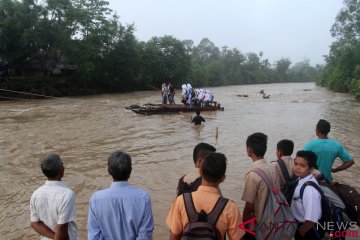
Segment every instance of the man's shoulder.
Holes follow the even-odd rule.
[[[97,191],[92,195],[91,199],[96,200],[94,199],[99,199],[110,198],[115,196],[116,192],[121,193],[127,193],[125,194],[120,194],[123,195],[125,197],[137,197],[146,199],[150,199],[150,197],[149,193],[144,190],[140,188],[136,187],[130,185],[130,186],[125,189],[117,191],[117,190],[110,187],[111,188],[108,188]]]
[[[67,195],[71,195],[74,194],[73,190],[68,187],[65,185],[46,185],[46,184],[37,188],[33,193],[34,194],[40,194],[44,192],[46,193],[53,192],[62,193]]]
[[[38,188],[32,193],[30,201],[35,201],[35,199],[44,199],[53,198],[55,195],[57,199],[62,199],[62,201],[67,201],[74,202],[76,197],[74,191],[72,191],[69,187],[63,186],[51,186],[43,185]]]
[[[275,164],[276,166],[277,164],[277,162],[266,162],[268,161],[264,162],[260,165],[253,166],[247,173],[246,176],[248,178],[258,181],[262,180],[261,176],[256,172],[257,170],[257,169],[263,172],[269,177],[275,176],[276,172]]]
[[[315,138],[317,139],[313,139],[307,142],[304,147],[305,150],[309,150],[307,149],[310,148],[314,145],[319,143],[319,138]]]

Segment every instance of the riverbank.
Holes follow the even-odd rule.
[[[257,131],[263,132],[269,136],[268,149],[265,158],[269,160],[275,159],[275,148],[278,141],[284,138],[294,140],[296,150],[302,149],[307,140],[315,138],[315,125],[319,118],[325,118],[332,124],[331,137],[343,143],[357,163],[348,170],[335,174],[335,179],[355,187],[360,186],[360,140],[358,134],[360,130],[360,103],[354,100],[351,95],[330,92],[311,83],[296,83],[292,84],[275,84],[232,86],[209,88],[227,111],[205,112],[201,114],[207,121],[199,128],[191,126],[190,119],[194,114],[188,113],[165,115],[142,116],[125,109],[124,106],[162,101],[158,91],[147,91],[118,94],[105,94],[68,99],[59,99],[0,102],[0,182],[1,201],[0,208],[0,235],[5,239],[38,239],[38,235],[29,227],[29,200],[33,191],[46,181],[39,168],[39,160],[45,153],[56,152],[64,159],[65,169],[64,181],[76,194],[77,221],[81,239],[87,239],[86,224],[89,198],[93,192],[108,187],[112,181],[107,172],[107,157],[112,151],[119,150],[127,151],[133,157],[133,170],[130,180],[131,184],[150,192],[155,220],[154,240],[167,240],[169,232],[165,225],[165,218],[175,196],[177,181],[185,173],[193,168],[192,152],[195,145],[200,142],[209,142],[228,157],[227,178],[220,188],[225,196],[234,200],[243,210],[244,204],[241,200],[244,183],[244,175],[251,165],[251,161],[246,154],[245,141],[248,135]],[[264,100],[258,92],[262,89],[272,97]],[[238,97],[239,94],[249,94],[246,98]],[[218,136],[216,139],[216,128],[218,128]]]

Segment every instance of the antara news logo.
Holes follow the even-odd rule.
[[[314,227],[315,229],[319,231],[323,231],[327,232],[330,238],[330,239],[343,237],[344,238],[358,238],[359,236],[359,230],[357,226],[357,222],[327,222],[321,223],[317,222]],[[255,232],[251,230],[246,228],[245,225],[249,224],[252,226],[251,229],[254,229],[255,221],[256,223],[256,218],[253,218],[249,220],[240,224],[239,225],[238,227],[242,230],[255,236]],[[282,223],[272,223],[269,225],[274,225],[277,227],[287,227]],[[288,227],[290,226],[289,224]]]
[[[343,237],[352,238],[356,238],[359,236],[359,232],[357,226],[357,222],[339,222],[341,223],[335,222],[325,222],[322,224],[318,222],[317,222],[314,227],[318,230],[323,231],[330,232],[329,235],[330,238],[336,238]]]

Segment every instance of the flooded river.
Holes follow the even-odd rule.
[[[124,109],[129,104],[160,103],[160,93],[155,91],[85,97],[67,99],[33,100],[0,102],[0,239],[40,239],[30,227],[29,199],[33,191],[45,182],[39,166],[39,159],[46,154],[52,152],[60,154],[65,164],[65,173],[64,182],[75,191],[77,199],[77,210],[80,239],[87,239],[87,229],[86,224],[89,198],[93,192],[109,186],[111,179],[107,172],[107,156],[116,149],[128,152],[133,157],[133,169],[130,181],[133,185],[143,188],[151,194],[155,224],[154,239],[168,239],[168,231],[164,223],[169,207],[174,199],[178,178],[193,168],[192,152],[195,145],[202,141],[212,144],[228,157],[228,166],[227,177],[221,188],[224,195],[236,201],[242,210],[244,205],[240,199],[244,184],[244,175],[251,165],[251,160],[246,156],[245,141],[248,135],[258,131],[263,132],[269,136],[268,149],[265,157],[269,160],[275,159],[275,146],[280,139],[287,138],[295,141],[295,150],[300,150],[306,142],[315,137],[315,125],[320,118],[327,119],[332,125],[331,137],[340,141],[348,150],[357,164],[347,171],[334,174],[336,180],[350,184],[360,189],[360,174],[359,170],[360,150],[360,104],[347,94],[332,93],[311,83],[233,86],[210,88],[219,102],[226,108],[224,112],[203,112],[206,123],[200,127],[195,127],[190,124],[192,113],[184,113],[169,115],[142,116]],[[264,99],[258,92],[262,90],[271,95],[271,99]],[[248,94],[248,98],[236,96],[240,94]],[[218,136],[216,139],[216,128],[218,128]],[[178,103],[180,98],[174,98]]]

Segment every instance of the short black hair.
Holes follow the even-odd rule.
[[[285,156],[291,156],[293,153],[294,148],[294,144],[293,141],[286,139],[282,139],[284,140],[280,140],[277,144],[277,150],[282,152],[284,155]]]
[[[200,110],[198,108],[196,111],[197,116],[198,115],[200,115]]]
[[[252,134],[247,138],[246,145],[249,149],[250,147],[254,153],[257,157],[264,157],[265,154],[267,149],[267,139],[268,139],[267,135],[266,135],[262,133],[259,132]]]
[[[329,122],[323,119],[320,119],[318,122],[316,127],[319,132],[325,135],[327,135],[330,131],[330,129],[331,127]]]
[[[316,154],[313,152],[311,151],[301,150],[297,152],[296,157],[300,157],[304,159],[308,162],[309,168],[315,167],[313,168],[317,169],[317,163],[316,165],[317,158]]]
[[[42,172],[48,178],[55,178],[63,167],[63,163],[59,155],[55,154],[48,154],[41,160],[41,164],[40,164]]]
[[[196,165],[197,158],[198,159],[200,157],[205,158],[208,154],[212,152],[216,152],[216,148],[213,146],[209,144],[202,142],[198,144],[197,144],[194,149],[193,152],[193,160]]]
[[[225,155],[221,153],[209,153],[209,154],[204,160],[201,167],[202,171],[202,177],[207,181],[212,183],[216,183],[218,181],[225,175],[227,164],[227,159]]]
[[[124,152],[118,151],[116,151],[111,154],[108,159],[108,171],[115,181],[127,181],[130,175],[132,168],[132,161],[130,155]]]

